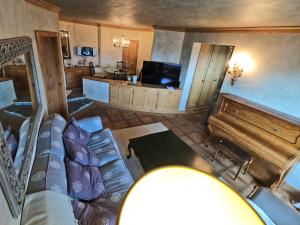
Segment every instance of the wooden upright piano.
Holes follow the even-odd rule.
[[[254,161],[250,169],[250,173],[264,183],[271,186],[273,189],[283,182],[285,176],[294,164],[299,160],[300,152],[300,122],[296,119],[263,106],[236,96],[224,94],[222,98],[221,106],[217,113],[209,118],[208,126],[211,134],[221,137],[234,143],[248,152],[254,157]]]

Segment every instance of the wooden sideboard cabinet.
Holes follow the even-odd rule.
[[[90,68],[87,66],[79,66],[77,67],[65,68],[66,82],[66,89],[73,89],[82,88],[82,78],[86,76],[91,76]]]
[[[9,78],[13,80],[14,88],[17,90],[15,91],[20,91],[29,90],[28,80],[27,75],[26,65],[14,66],[16,65],[8,65],[4,67],[4,76],[5,78]]]
[[[84,77],[83,81],[84,85],[84,93],[88,98],[99,101],[99,96],[102,96],[104,91],[97,86],[106,84],[109,85],[109,103],[113,106],[127,109],[147,112],[166,113],[179,113],[179,106],[182,94],[182,90],[180,89],[169,90],[161,87],[149,87],[145,86],[139,82],[135,85],[132,85],[125,81],[106,79],[95,77]],[[99,102],[107,103],[107,101],[101,101]],[[89,90],[93,89],[93,91]]]
[[[177,89],[173,90],[169,90],[160,88],[153,88],[140,86],[122,85],[118,85],[112,84],[110,87],[110,104],[115,106],[119,106],[124,108],[136,110],[149,112],[168,113],[179,113],[179,106],[182,90]]]

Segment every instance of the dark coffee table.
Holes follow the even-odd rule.
[[[129,140],[128,149],[129,151],[128,160],[131,156],[132,149],[138,158],[145,172],[147,172],[151,170],[162,166],[173,165],[180,165],[190,167],[210,173],[214,170],[192,149],[184,142],[178,137],[170,130],[161,132],[148,135],[132,139]]]

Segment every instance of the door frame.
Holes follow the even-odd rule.
[[[60,113],[66,118],[68,118],[68,109],[66,92],[65,71],[64,73],[63,57],[61,48],[60,33],[58,32],[47,31],[35,30],[36,41],[37,45],[37,51],[38,51],[41,70],[44,89],[46,99],[47,109],[47,113],[48,111],[48,94],[46,88],[47,86],[44,75],[46,75],[47,68],[46,67],[46,63],[43,59],[41,55],[44,52],[42,43],[44,38],[54,38],[55,40],[55,52],[56,54],[54,58],[55,58],[56,68],[56,78],[58,78],[56,81],[58,89],[57,91],[59,91],[61,95],[61,102],[60,102],[56,104],[60,104],[60,112],[56,112],[56,113]]]
[[[182,98],[181,98],[179,110],[184,112],[187,108],[188,101],[190,93],[195,72],[197,65],[200,52],[202,44],[209,44],[213,45],[226,46],[224,45],[212,43],[198,42],[194,42],[193,45],[190,58],[188,67],[186,75],[186,79],[183,87],[183,91]],[[229,45],[226,45],[230,47],[230,51],[227,58],[227,66],[225,67],[223,72],[219,80],[216,91],[211,104],[208,107],[208,115],[206,116],[204,121],[207,122],[208,119],[211,114],[214,110],[219,95],[228,69],[228,65],[234,50],[235,46]],[[194,109],[189,109],[192,110]]]

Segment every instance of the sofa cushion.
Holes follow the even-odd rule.
[[[98,167],[100,164],[98,157],[95,152],[89,149],[88,147],[74,141],[65,137],[63,138],[66,149],[67,156],[73,161],[74,161],[83,166],[94,166]]]
[[[102,130],[103,128],[102,122],[100,117],[99,116],[96,116],[92,117],[84,118],[82,119],[77,121],[81,129],[82,129],[90,133]]]
[[[10,153],[13,160],[15,159],[15,154],[16,156],[18,145],[18,143],[16,139],[14,134],[12,132],[6,139],[7,146],[8,150]]]
[[[41,154],[35,158],[30,177],[27,192],[28,194],[46,190],[49,190],[65,194],[67,195],[67,186],[66,171],[64,161],[51,154]]]
[[[17,174],[21,168],[24,156],[25,150],[27,147],[30,138],[29,133],[33,126],[33,119],[30,117],[28,117],[23,123],[19,131],[19,142],[17,152],[14,161],[14,166],[16,170]]]
[[[277,225],[299,225],[300,223],[300,213],[290,207],[284,202],[278,198],[271,192],[267,189],[262,187],[261,188],[257,193],[252,196],[251,200]]]
[[[105,190],[101,176],[98,169],[95,167],[84,167],[66,157],[65,163],[66,163],[68,190],[69,195],[77,199],[85,200],[89,201],[105,195]]]
[[[41,155],[49,154],[54,155],[58,158],[62,160],[63,160],[65,156],[65,152],[63,143],[62,138],[62,133],[65,127],[66,123],[65,119],[59,115],[58,114],[54,114],[49,117],[42,125],[39,132],[38,143],[37,147],[36,154],[37,157],[41,157]]]
[[[125,195],[134,182],[122,159],[118,159],[103,166],[99,168],[104,184],[106,191],[106,198],[111,202],[117,205],[119,207]]]
[[[86,225],[94,225],[98,224],[109,225],[115,225],[117,222],[117,210],[115,206],[105,199],[104,198],[100,198],[90,203],[84,203],[76,200],[72,201],[72,204],[74,212],[76,219],[78,219],[79,223],[79,224]]]
[[[265,223],[267,225],[276,225],[263,210],[253,202],[249,199],[247,199],[247,201],[257,213]]]
[[[90,138],[90,133],[82,129],[81,130],[79,123],[74,119],[76,118],[72,118],[71,122],[68,124],[64,132],[63,133],[64,138],[67,138],[84,146],[86,146]]]
[[[102,166],[108,163],[120,158],[118,147],[115,142],[112,135],[111,131],[108,129],[104,129],[104,130],[97,132],[92,133],[91,136],[90,140],[88,144],[88,147],[95,152],[98,157],[99,161],[99,166]]]
[[[27,195],[25,199],[25,203],[23,209],[21,225],[26,225],[69,225],[78,225],[77,221],[74,215],[71,203],[71,199],[67,196],[62,194],[50,191],[44,191],[28,195]]]

